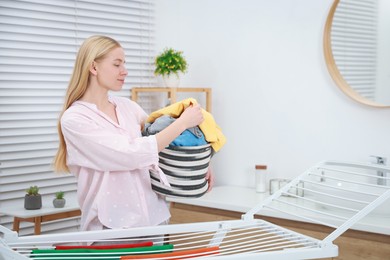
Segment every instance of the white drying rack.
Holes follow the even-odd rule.
[[[160,240],[164,238],[167,243],[174,245],[173,252],[183,254],[180,259],[192,257],[199,259],[211,258],[220,259],[270,259],[316,259],[338,256],[338,247],[332,242],[348,229],[390,197],[390,177],[390,168],[381,165],[327,161],[319,164],[309,169],[242,216],[242,220],[236,220],[169,225],[118,230],[75,232],[29,236],[20,236],[15,232],[1,226],[0,253],[7,260],[43,259],[47,260],[62,259],[76,259],[71,257],[72,253],[60,255],[56,254],[34,255],[31,249],[42,248],[51,248],[58,244],[69,244],[95,242],[110,242],[119,240],[125,243],[139,241],[141,236],[147,240]],[[263,220],[254,218],[254,216],[264,210],[272,210],[291,218],[334,228],[333,232],[321,240],[295,232]],[[92,251],[78,256],[77,259],[121,259],[111,253],[99,253],[100,258]],[[178,257],[155,255],[155,259],[179,259]],[[187,251],[201,248],[206,248],[210,249],[207,253]],[[142,252],[124,252],[125,255],[139,254]],[[167,253],[162,250],[154,253]]]

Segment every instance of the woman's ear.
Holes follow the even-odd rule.
[[[94,60],[91,65],[89,70],[91,74],[92,74],[96,76],[97,74],[96,66],[96,62]]]

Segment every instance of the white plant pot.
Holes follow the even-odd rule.
[[[179,86],[180,80],[179,75],[174,73],[173,73],[169,75],[163,75],[163,80],[166,87],[175,88],[177,88]]]

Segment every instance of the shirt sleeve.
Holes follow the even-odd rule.
[[[155,136],[141,137],[132,138],[128,135],[114,131],[108,127],[99,125],[95,121],[88,117],[81,114],[73,113],[69,115],[64,114],[61,120],[61,127],[67,146],[67,162],[68,166],[73,165],[90,168],[101,171],[122,171],[146,168],[158,164],[158,153],[157,142]]]

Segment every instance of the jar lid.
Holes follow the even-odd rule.
[[[265,165],[255,165],[255,169],[257,170],[262,169],[263,170],[267,169],[267,166]]]

